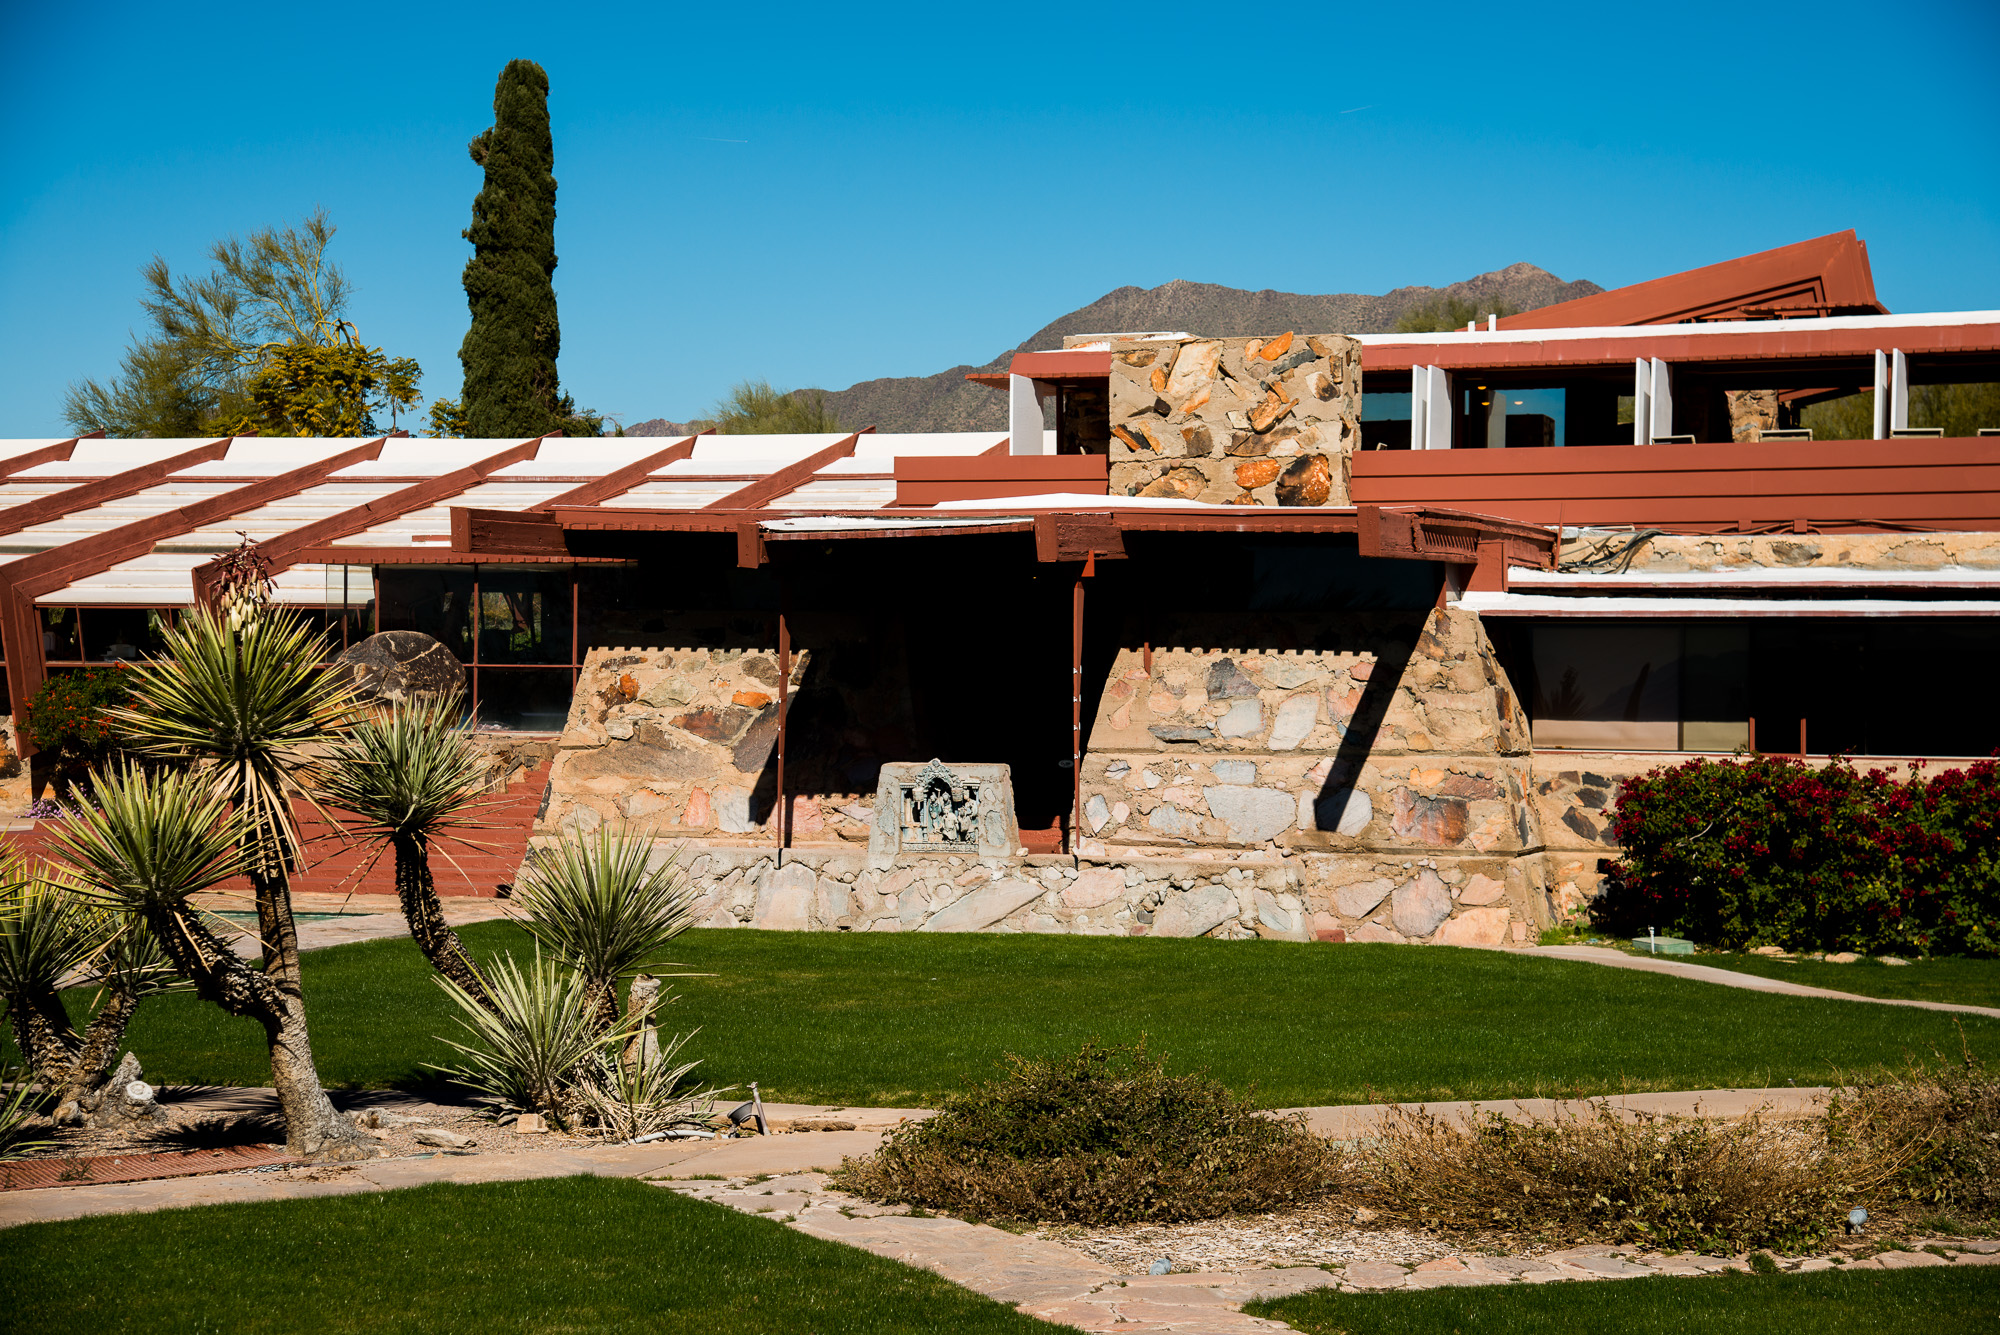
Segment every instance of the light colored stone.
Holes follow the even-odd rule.
[[[755,926],[766,929],[802,931],[810,929],[818,879],[812,868],[800,863],[795,863],[768,874],[759,888],[753,922]]]
[[[713,799],[717,826],[723,831],[729,833],[751,833],[759,828],[751,816],[749,790],[731,786],[724,786],[716,789]]]
[[[1225,886],[1205,886],[1168,899],[1155,914],[1153,936],[1190,937],[1202,936],[1236,915],[1239,911],[1234,892]]]
[[[1228,708],[1216,725],[1218,735],[1228,738],[1253,737],[1263,729],[1262,706],[1256,699],[1239,700]]]
[[[1341,915],[1348,918],[1363,918],[1373,911],[1391,893],[1393,886],[1386,879],[1371,879],[1340,887],[1335,893],[1335,905]]]
[[[473,1138],[441,1128],[421,1127],[411,1132],[411,1137],[419,1144],[440,1148],[461,1149],[471,1147],[477,1143]]]
[[[1504,882],[1479,873],[1474,873],[1459,897],[1459,903],[1463,906],[1474,907],[1492,904],[1502,898],[1505,892]]]
[[[1348,937],[1349,941],[1359,943],[1403,943],[1405,938],[1393,930],[1379,923],[1369,922],[1353,930]]]
[[[1061,892],[1062,902],[1066,907],[1079,910],[1097,908],[1122,897],[1127,889],[1123,870],[1116,867],[1093,867],[1080,870],[1076,880],[1068,884]]]
[[[1255,784],[1257,776],[1257,768],[1254,762],[1234,759],[1216,761],[1212,767],[1212,772],[1217,782],[1225,784]]]
[[[1438,944],[1465,946],[1498,946],[1506,940],[1509,923],[1509,911],[1503,904],[1494,906],[1465,910],[1439,927],[1433,939]]]
[[[1200,834],[1199,822],[1187,813],[1171,805],[1161,804],[1147,815],[1147,826],[1157,832],[1175,838],[1194,838]]]
[[[1260,675],[1265,684],[1270,687],[1289,690],[1317,682],[1326,675],[1326,668],[1316,660],[1285,657],[1267,659],[1260,669]]]
[[[1211,813],[1226,823],[1232,839],[1239,843],[1259,843],[1269,841],[1291,825],[1296,815],[1296,800],[1284,790],[1229,784],[1204,787],[1203,794]]]
[[[1451,913],[1452,903],[1447,889],[1435,871],[1425,868],[1410,881],[1393,891],[1391,915],[1396,929],[1407,937],[1418,938],[1430,935]]]
[[[936,913],[920,930],[930,932],[950,932],[977,931],[992,926],[1047,893],[1047,886],[1011,877],[989,883]]]
[[[1318,721],[1318,692],[1307,692],[1289,697],[1278,708],[1268,743],[1272,751],[1294,750],[1311,733]]]
[[[1110,822],[1110,812],[1109,805],[1101,794],[1092,794],[1085,804],[1084,815],[1090,831],[1094,834],[1099,832]]]

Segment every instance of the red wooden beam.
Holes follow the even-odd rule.
[[[23,454],[0,460],[0,478],[9,477],[27,469],[49,462],[67,461],[72,457],[75,446],[81,438],[70,438]],[[95,436],[85,438],[101,438],[101,432]]]
[[[5,642],[7,683],[17,710],[28,702],[47,674],[34,598],[151,550],[158,542],[306,489],[339,469],[379,457],[385,438],[377,439],[276,476],[245,485],[175,509],[23,557],[0,567],[0,642]],[[32,744],[22,732],[17,743],[23,757],[33,753]]]
[[[12,533],[70,514],[77,513],[136,493],[157,484],[174,473],[194,465],[226,457],[232,438],[222,438],[203,446],[88,483],[81,484],[0,510],[0,535]]]
[[[851,456],[857,448],[860,432],[849,435],[793,464],[786,466],[701,508],[712,511],[756,509],[810,481],[818,470],[839,459]]]
[[[537,437],[476,461],[472,464],[408,486],[381,498],[339,512],[256,544],[273,574],[310,558],[306,553],[376,525],[428,507],[460,493],[504,467],[536,457],[542,437]],[[195,567],[191,573],[196,601],[205,604],[211,603],[220,563],[212,560]],[[363,564],[359,559],[344,563]]]
[[[711,429],[685,438],[663,449],[532,507],[533,512],[548,512],[559,506],[578,506],[597,505],[614,496],[621,495],[672,463],[690,457],[701,435],[713,433]]]

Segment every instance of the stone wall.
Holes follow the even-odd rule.
[[[1083,768],[1084,822],[1074,857],[916,857],[871,870],[864,850],[874,797],[795,796],[793,846],[779,857],[773,825],[753,805],[775,733],[775,658],[752,650],[593,650],[554,763],[552,789],[535,841],[621,819],[653,826],[663,849],[679,842],[707,897],[702,918],[711,925],[860,930],[1008,930],[1493,944],[1524,941],[1552,920],[1538,811],[1531,798],[1526,719],[1476,615],[1434,610],[1308,615],[1288,619],[1297,649],[1155,646],[1119,650],[1092,690],[1097,701]]]
[[[1187,339],[1112,343],[1110,481],[1112,493],[1243,505],[1336,506],[1348,504],[1349,456],[1359,439],[1361,351],[1357,341],[1345,336],[1283,334],[1275,338]]]
[[[1659,535],[1640,545],[1630,568],[1634,573],[1725,572],[1754,568],[1835,569],[1903,571],[2000,570],[2000,533],[1865,533],[1734,535]],[[1608,541],[1622,545],[1631,536],[1627,530],[1585,529],[1563,546],[1565,563]]]

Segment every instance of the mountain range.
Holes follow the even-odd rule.
[[[1086,306],[1062,316],[982,366],[962,365],[927,376],[881,378],[826,392],[826,404],[848,428],[870,424],[885,432],[1004,430],[1008,421],[1005,395],[963,379],[967,373],[1004,370],[1016,352],[1060,349],[1065,336],[1108,332],[1179,331],[1218,337],[1264,334],[1287,330],[1354,333],[1387,332],[1408,310],[1456,300],[1482,306],[1503,302],[1513,310],[1528,310],[1604,291],[1590,281],[1567,282],[1534,265],[1519,263],[1442,287],[1405,286],[1379,296],[1351,293],[1315,295],[1239,289],[1178,279],[1155,288],[1120,287]],[[629,436],[683,435],[686,424],[655,419],[625,428]]]

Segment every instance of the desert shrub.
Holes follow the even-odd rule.
[[[1004,1076],[947,1100],[938,1116],[903,1127],[872,1157],[844,1162],[836,1183],[864,1197],[981,1218],[1078,1223],[1193,1220],[1302,1203],[1325,1195],[1338,1181],[1340,1154],[1297,1121],[1259,1112],[1252,1101],[1199,1074],[1173,1076],[1140,1045],[1113,1048],[1091,1043],[1075,1054],[1038,1061],[1009,1056]]]
[[[1988,758],[1963,769],[1897,780],[1878,770],[1861,772],[1841,761],[1820,769],[1779,757],[1755,757],[1744,761],[1700,759],[1630,779],[1623,785],[1611,834],[1624,853],[1613,865],[1592,917],[1606,931],[1633,933],[1652,925],[1716,946],[1980,954],[2000,953],[2000,762]]]
[[[1840,1223],[1851,1195],[1849,1178],[1822,1149],[1815,1129],[1751,1118],[1725,1123],[1689,1117],[1619,1114],[1601,1103],[1587,1116],[1512,1120],[1488,1113],[1465,1124],[1417,1110],[1394,1110],[1359,1166],[1366,1185],[1354,1198],[1391,1220],[1449,1232],[1482,1231],[1515,1233],[1547,1241],[1640,1244],[1655,1248],[1739,1251],[1762,1246],[1797,1248],[1822,1240]]]

